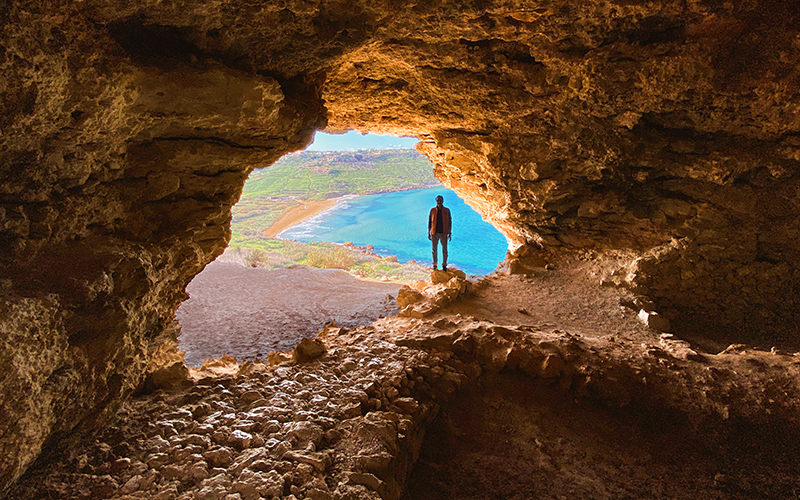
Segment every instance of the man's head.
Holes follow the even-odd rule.
[[[436,197],[436,202],[437,206],[443,206],[443,197],[440,195]]]

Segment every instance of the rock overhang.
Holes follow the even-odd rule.
[[[327,127],[419,136],[439,178],[466,199],[512,240],[517,260],[533,265],[570,258],[578,252],[622,260],[630,269],[628,286],[652,299],[676,324],[703,335],[723,329],[758,330],[767,339],[796,335],[800,282],[797,210],[800,206],[800,119],[798,2],[741,3],[695,2],[581,2],[495,3],[285,2],[266,4],[233,1],[126,4],[97,0],[74,5],[26,1],[4,8],[3,97],[0,215],[5,382],[3,483],[19,475],[49,435],[68,430],[139,386],[151,360],[175,342],[172,320],[186,283],[226,246],[229,214],[248,172],[308,143],[314,130]]]

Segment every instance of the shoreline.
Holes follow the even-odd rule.
[[[277,221],[260,232],[264,237],[279,241],[284,240],[290,240],[295,241],[293,237],[284,234],[296,226],[307,227],[303,224],[310,224],[309,229],[303,230],[299,236],[301,242],[312,239],[310,231],[320,228],[320,222],[330,211],[351,199],[380,194],[384,193],[371,192],[364,194],[349,194],[325,200],[302,200],[294,198],[298,204],[285,212]],[[408,250],[403,247],[393,248],[391,243],[384,243],[388,248],[381,247],[374,252],[367,252],[381,258],[393,256],[400,260],[413,260],[425,270],[430,267],[419,263],[430,263],[430,258],[421,254],[418,250],[419,245],[411,244],[415,251]],[[451,262],[454,266],[459,268],[469,275],[482,276],[490,274],[503,259],[499,258],[490,265],[482,266],[483,260],[488,261],[489,252],[493,247],[479,248],[487,255],[481,254],[481,261],[476,264],[466,264],[462,262]],[[416,187],[409,189],[394,189],[385,193],[396,193],[415,191],[427,192],[432,189],[443,189],[446,196],[447,190],[443,185],[424,187]],[[367,236],[362,234],[356,237],[359,241],[359,245],[366,247],[365,241],[369,241],[371,233],[367,232]],[[415,193],[413,206],[424,202]],[[370,278],[354,275],[357,279],[365,281],[374,281]],[[334,237],[341,241],[351,239],[338,234]],[[345,246],[345,243],[330,243],[339,246]],[[507,242],[504,250],[507,254]],[[405,281],[398,279],[397,283]]]
[[[432,186],[412,187],[403,189],[383,190],[365,194],[350,194],[334,198],[319,201],[313,200],[306,200],[296,207],[294,207],[287,212],[276,222],[262,230],[262,234],[270,238],[280,238],[279,234],[317,215],[334,207],[342,200],[354,197],[408,191],[419,189],[427,189],[443,186],[440,184]]]
[[[262,234],[270,238],[276,238],[278,234],[307,220],[314,216],[332,208],[341,200],[346,197],[339,197],[319,201],[315,200],[308,200],[302,201],[300,205],[292,208],[287,212],[277,221],[263,230]]]

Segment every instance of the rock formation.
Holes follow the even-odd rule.
[[[140,396],[124,404],[107,429],[71,440],[62,460],[36,467],[9,491],[15,500],[57,498],[189,500],[194,499],[256,500],[263,498],[326,500],[398,500],[413,464],[427,439],[431,422],[464,389],[506,382],[505,393],[526,392],[523,405],[495,397],[470,401],[452,419],[468,417],[481,405],[494,405],[501,415],[479,420],[453,439],[464,444],[465,452],[435,466],[446,476],[441,483],[417,485],[410,498],[486,498],[486,491],[468,492],[471,483],[492,473],[511,498],[535,490],[537,498],[659,498],[787,498],[798,484],[798,450],[793,445],[798,425],[798,365],[787,355],[739,349],[702,357],[668,336],[646,343],[584,337],[555,330],[500,325],[448,314],[434,321],[393,317],[351,330],[331,326],[270,362],[238,362],[229,356],[205,363],[183,390]],[[481,450],[474,430],[510,418],[518,424],[491,436],[490,450]],[[474,477],[459,477],[446,463],[467,463],[476,456],[488,457],[474,464]],[[440,492],[461,489],[465,494],[449,496]],[[543,403],[531,396],[547,389]],[[550,418],[544,411],[560,411],[562,418]],[[503,450],[500,443],[514,440],[511,449]]]
[[[437,174],[514,242],[509,268],[521,272],[544,265],[566,266],[571,258],[615,260],[616,272],[607,279],[648,299],[679,333],[723,337],[733,331],[747,339],[797,340],[800,210],[800,2],[792,0],[758,2],[569,0],[456,2],[173,0],[59,2],[54,0],[23,0],[1,4],[0,105],[0,395],[0,488],[10,483],[28,467],[48,440],[56,441],[78,425],[100,421],[152,371],[176,363],[174,315],[189,280],[226,247],[230,211],[249,172],[309,143],[313,131],[324,127],[417,135]]]
[[[451,304],[455,300],[463,296],[468,292],[470,284],[466,279],[466,275],[463,271],[455,269],[446,270],[432,270],[431,275],[431,283],[416,281],[409,285],[404,285],[398,292],[397,303],[401,310],[397,313],[401,317],[410,317],[420,319],[431,315]]]

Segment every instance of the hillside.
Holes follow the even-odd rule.
[[[240,200],[232,209],[232,238],[223,260],[239,262],[252,267],[279,268],[294,264],[304,264],[316,267],[334,267],[347,270],[361,277],[379,278],[392,277],[406,280],[417,279],[425,273],[417,266],[407,266],[381,258],[372,253],[354,248],[345,248],[329,243],[310,244],[266,237],[264,231],[290,211],[310,200],[319,201],[347,195],[363,195],[436,186],[440,183],[433,175],[433,167],[427,158],[413,149],[393,149],[328,152],[304,151],[287,155],[268,168],[254,171],[246,182]]]
[[[351,194],[368,194],[417,188],[438,185],[439,181],[434,177],[432,165],[427,158],[413,149],[395,149],[391,150],[372,150],[324,152],[305,151],[286,155],[269,168],[253,171],[245,185],[242,196],[243,201],[252,197],[285,197],[294,196],[304,199],[325,199]]]
[[[287,155],[270,167],[252,172],[244,187],[240,200],[233,208],[232,230],[234,234],[230,245],[234,245],[246,238],[252,238],[278,220],[282,215],[300,204],[302,200],[323,200],[351,194],[363,195],[435,186],[440,183],[433,175],[432,165],[427,158],[413,149],[395,149],[391,150],[362,150],[355,152],[316,152],[304,151]]]

